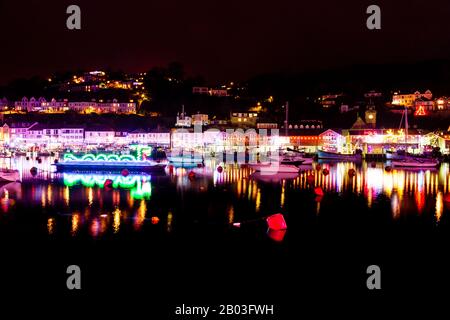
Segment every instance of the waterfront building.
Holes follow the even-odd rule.
[[[285,147],[287,147],[308,153],[316,153],[321,145],[320,134],[324,132],[324,130],[320,128],[316,129],[303,129],[305,128],[298,129],[298,127],[292,130],[289,130],[288,140],[282,141],[285,143]]]
[[[152,129],[152,130],[137,129],[128,133],[127,141],[130,143],[147,144],[161,146],[170,146],[171,135],[169,130]]]
[[[85,136],[84,143],[88,145],[100,145],[111,144],[115,143],[115,130],[109,126],[103,125],[98,125],[85,128]]]
[[[73,125],[39,124],[37,123],[28,129],[21,142],[27,146],[34,145],[49,148],[56,148],[62,146],[68,145],[70,146],[83,144],[84,140],[84,127],[77,125]]]
[[[354,128],[342,131],[344,135],[348,135],[348,143],[362,150],[364,154],[376,154],[383,155],[387,150],[394,151],[398,149],[408,149],[409,152],[414,153],[421,153],[424,143],[422,138],[426,133],[420,130],[414,129],[410,129],[407,138],[404,129],[375,129]]]
[[[422,136],[420,148],[425,152],[432,152],[434,148],[439,148],[439,151],[444,154],[448,154],[450,145],[450,134],[447,132],[439,134],[434,132],[430,132]]]
[[[342,134],[342,130],[337,130],[328,129],[320,134],[319,137],[321,149],[328,152],[345,153],[354,153],[353,145],[349,143],[347,137]]]
[[[7,144],[11,144],[11,143],[19,146],[21,142],[25,139],[28,131],[31,127],[37,124],[37,122],[14,122],[8,124],[9,128],[9,141],[6,141]]]

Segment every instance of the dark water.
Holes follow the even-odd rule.
[[[281,317],[295,312],[297,305],[291,292],[306,294],[305,310],[328,297],[359,298],[382,300],[386,297],[445,289],[449,282],[447,257],[449,234],[449,165],[443,164],[439,169],[423,171],[394,170],[387,172],[381,162],[374,168],[366,163],[358,165],[347,163],[321,164],[330,174],[316,170],[316,164],[304,167],[300,176],[285,175],[270,177],[254,174],[250,168],[228,164],[220,174],[213,163],[204,168],[166,170],[167,174],[162,176],[97,174],[54,174],[49,166],[53,159],[46,159],[40,164],[21,158],[14,164],[22,170],[23,183],[6,184],[1,187],[0,236],[3,246],[2,273],[14,274],[5,285],[12,291],[38,292],[44,287],[51,294],[73,297],[65,289],[65,266],[78,263],[86,275],[83,279],[84,289],[78,298],[123,297],[146,304],[150,314],[157,311],[168,319],[177,303],[262,303],[275,304]],[[366,266],[378,264],[383,271],[383,295],[368,294],[366,287]],[[275,213],[284,213],[288,227],[287,233],[268,233],[264,218]],[[323,189],[324,197],[316,197],[312,184]],[[33,166],[39,167],[39,173],[33,177],[28,171]],[[106,179],[113,180],[113,187],[103,186]],[[308,184],[308,176],[313,174],[315,183]],[[240,228],[232,227],[235,222],[243,222]],[[356,170],[354,177],[348,174],[350,168]]]

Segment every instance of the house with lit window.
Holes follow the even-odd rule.
[[[319,142],[322,150],[330,152],[345,153],[351,153],[355,151],[352,149],[352,145],[348,139],[348,135],[346,136],[343,135],[342,130],[335,130],[329,129],[319,134]]]
[[[100,145],[111,144],[115,143],[115,130],[112,128],[108,126],[104,125],[98,125],[94,126],[89,126],[85,128],[85,144],[96,145]]]
[[[320,128],[316,129],[317,128],[311,129],[303,129],[296,128],[288,130],[288,140],[284,142],[287,143],[286,147],[287,147],[308,153],[317,153],[318,149],[321,147],[321,143],[320,134],[324,132],[324,130]],[[285,132],[283,130],[279,133],[284,137]]]
[[[63,124],[58,126],[58,130],[56,132],[56,126],[53,130],[53,134],[58,134],[58,138],[57,141],[62,145],[79,145],[84,143],[84,138],[85,131],[84,127],[80,125],[75,125]],[[45,135],[50,135],[51,128],[46,128]]]
[[[23,97],[20,101],[17,101],[14,103],[16,112],[17,111],[28,112],[34,112],[41,111],[42,107],[42,104],[46,102],[45,98],[41,97],[37,100],[34,96],[29,99],[27,97]]]
[[[27,130],[21,142],[26,145],[32,145],[52,148],[62,146],[67,146],[80,145],[84,143],[84,128],[79,125],[71,125],[65,124],[61,125],[57,124],[46,124],[36,123]]]
[[[428,90],[423,94],[418,91],[411,93],[404,94],[396,92],[393,94],[392,101],[392,105],[395,106],[402,106],[410,108],[413,108],[415,105],[415,101],[418,99],[423,98],[431,100],[433,98],[432,91]]]
[[[63,112],[69,110],[68,103],[67,99],[60,101],[55,100],[57,99],[52,98],[50,102],[44,101],[41,104],[40,112],[50,113],[54,113]]]
[[[32,112],[42,112],[47,113],[64,112],[70,110],[80,113],[111,113],[136,114],[136,103],[131,101],[129,102],[119,102],[116,98],[111,101],[104,102],[101,100],[98,102],[94,100],[88,101],[81,101],[69,102],[66,100],[58,101],[54,98],[48,102],[42,97],[38,99],[23,97],[22,100],[15,102],[15,111]]]
[[[255,128],[258,120],[258,113],[254,112],[231,112],[230,117],[231,123],[233,126],[244,127],[251,127]]]
[[[11,122],[13,123],[8,123],[9,128],[10,144],[14,144],[17,145],[21,143],[26,139],[29,128],[30,128],[38,123],[36,122]]]
[[[132,131],[128,133],[128,138],[127,136],[128,143],[134,143],[150,145],[161,146],[169,146],[170,144],[171,135],[169,130],[162,130],[157,128],[155,129],[137,129]]]
[[[436,98],[434,102],[435,104],[435,110],[438,111],[443,111],[450,110],[450,98],[444,96],[437,99]]]

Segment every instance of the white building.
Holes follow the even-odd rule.
[[[100,126],[86,128],[85,131],[85,136],[84,143],[92,145],[111,144],[115,143],[115,130],[109,127],[105,126],[98,125]]]
[[[25,97],[20,101],[15,101],[15,111],[38,112],[52,113],[55,112],[64,112],[70,110],[81,113],[113,113],[136,114],[136,102],[120,102],[116,99],[113,99],[112,102],[104,102],[101,100],[98,102],[94,100],[90,101],[73,102],[69,102],[66,100],[58,101],[53,98],[49,103],[42,97],[37,100],[33,97],[29,99]]]
[[[39,146],[50,147],[50,148],[59,146],[70,145],[80,145],[84,143],[84,130],[82,126],[65,125],[43,124],[36,123],[28,128],[20,137],[12,138],[12,139],[17,145],[21,144],[25,146],[35,145]]]
[[[26,139],[29,128],[30,128],[38,123],[36,122],[31,123],[27,122],[20,122],[16,123],[11,123],[9,126],[9,143],[17,145],[19,144]]]
[[[136,129],[138,130],[131,131],[128,135],[128,142],[131,143],[148,144],[152,145],[165,146],[170,146],[171,135],[169,131],[164,131],[156,129],[154,130],[150,130]]]

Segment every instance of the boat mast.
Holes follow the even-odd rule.
[[[285,109],[285,134],[287,138],[288,136],[288,122],[289,106],[289,102],[286,102]]]
[[[407,144],[408,134],[408,121],[407,108],[405,105],[405,112],[404,110],[405,114],[405,140],[406,152],[408,148]]]

